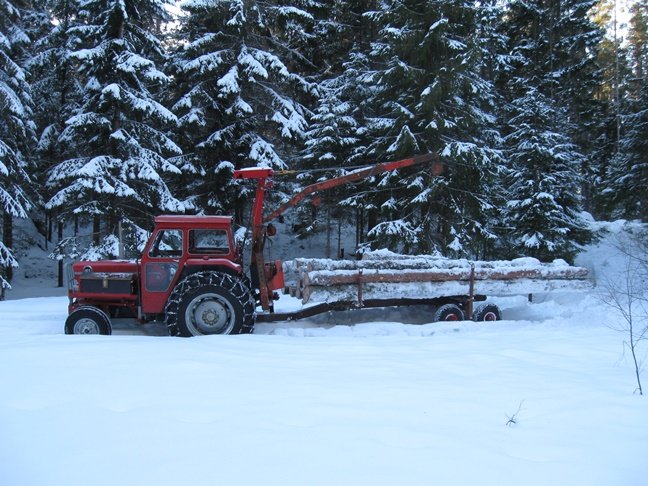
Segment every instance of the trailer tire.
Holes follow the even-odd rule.
[[[65,334],[92,334],[111,335],[112,330],[110,319],[106,313],[97,307],[89,306],[81,306],[70,313],[65,323]]]
[[[451,303],[449,303],[441,306],[437,309],[434,315],[434,321],[445,322],[450,322],[461,321],[465,319],[465,316],[463,311],[459,305]]]
[[[189,275],[177,284],[170,296],[165,309],[165,320],[169,335],[186,337],[217,334],[239,334],[252,333],[256,316],[254,302],[250,290],[241,279],[221,272],[200,272]]]
[[[482,304],[476,308],[473,314],[473,320],[477,322],[486,321],[496,321],[501,320],[501,311],[497,305],[490,303],[486,304]]]

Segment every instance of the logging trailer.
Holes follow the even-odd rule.
[[[184,337],[215,334],[240,334],[253,332],[255,322],[263,322],[298,319],[333,310],[406,305],[432,305],[435,309],[433,320],[445,321],[471,319],[482,321],[500,320],[501,314],[496,305],[484,302],[487,294],[497,295],[548,291],[558,289],[581,289],[590,287],[586,269],[572,267],[561,261],[543,265],[532,258],[498,262],[473,262],[423,256],[398,255],[383,251],[369,253],[360,261],[298,258],[289,262],[265,261],[264,250],[266,241],[277,233],[272,221],[310,195],[382,173],[429,162],[433,177],[440,175],[444,169],[435,153],[376,165],[310,185],[265,217],[264,203],[275,173],[271,168],[249,168],[234,171],[233,178],[257,182],[252,210],[251,253],[248,276],[243,264],[243,244],[234,237],[231,216],[213,216],[163,215],[155,218],[155,227],[138,261],[103,260],[74,262],[69,268],[68,288],[69,304],[65,330],[66,334],[112,334],[111,318],[123,317],[134,318],[143,323],[155,321],[165,322],[169,335]],[[279,299],[279,290],[300,298],[305,305],[300,311],[289,313],[275,312],[274,302]]]

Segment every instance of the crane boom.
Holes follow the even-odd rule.
[[[382,163],[362,169],[357,170],[344,175],[333,178],[307,186],[303,190],[296,194],[289,200],[263,219],[264,224],[277,218],[287,210],[295,206],[308,196],[315,193],[331,189],[349,183],[371,177],[378,174],[427,162],[432,162],[432,175],[439,175],[442,171],[442,165],[438,160],[437,154],[427,154],[392,162]]]

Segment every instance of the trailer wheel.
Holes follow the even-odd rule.
[[[185,337],[218,334],[240,334],[253,332],[255,318],[254,303],[249,288],[238,278],[220,272],[200,272],[188,276],[177,284],[170,297],[165,308],[165,318],[169,334],[173,336],[181,336]]]
[[[501,312],[497,305],[490,303],[486,304],[482,304],[475,309],[473,316],[473,321],[496,321],[501,320]]]
[[[464,311],[456,304],[449,303],[441,306],[437,309],[434,315],[434,321],[443,321],[448,322],[461,321],[465,319]]]
[[[98,308],[90,306],[81,306],[74,310],[67,318],[65,324],[65,334],[95,334],[110,335],[112,331],[110,320],[104,311]]]

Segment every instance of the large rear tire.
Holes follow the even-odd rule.
[[[255,320],[255,305],[249,288],[238,278],[219,272],[200,272],[188,276],[177,284],[170,297],[165,308],[165,320],[170,335],[187,337],[204,335],[223,334],[235,334],[252,333]]]
[[[67,318],[65,324],[65,334],[93,334],[110,335],[112,331],[110,319],[105,312],[98,308],[90,306],[81,306],[74,310]]]

